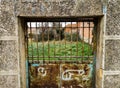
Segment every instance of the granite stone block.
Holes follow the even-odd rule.
[[[104,88],[120,88],[120,75],[119,74],[117,75],[105,75],[104,80],[104,85],[105,83]]]
[[[107,15],[106,28],[106,35],[120,35],[120,18],[119,20],[120,16],[120,0],[110,0],[107,7]]]
[[[16,41],[10,40],[8,41],[4,40],[0,40],[0,71],[17,71],[18,69],[18,64],[17,60],[18,62],[17,55],[18,54],[17,51]]]
[[[120,40],[106,40],[105,45],[105,70],[120,70]]]
[[[15,76],[9,76],[3,75],[5,76],[1,75],[0,76],[0,88],[19,88],[18,85],[18,77],[14,75]]]
[[[9,2],[7,2],[11,0],[3,0],[2,0],[0,4],[0,36],[14,36],[16,34],[15,31],[15,24],[16,26],[15,22],[16,18],[15,20],[14,9],[14,3],[12,3],[12,1],[12,0],[11,1],[11,2]]]

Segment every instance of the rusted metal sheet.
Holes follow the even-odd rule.
[[[59,88],[60,74],[60,69],[59,71],[60,67],[59,69],[60,65],[58,64],[51,64],[47,65],[43,64],[45,65],[33,66],[31,64],[30,69],[30,80],[31,78],[30,83],[30,88]]]
[[[39,65],[35,66],[35,64],[31,64],[30,68],[29,72],[30,70],[30,88],[92,88],[92,77],[93,79],[92,75],[93,69],[92,64],[49,64]]]
[[[92,64],[61,64],[61,84],[62,88],[92,88]]]

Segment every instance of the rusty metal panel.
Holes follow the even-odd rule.
[[[34,64],[31,64],[30,68],[29,72],[30,70],[30,88],[92,88],[92,75],[93,69],[92,64],[46,64],[42,65],[36,64],[38,65]]]
[[[42,65],[34,66],[36,64],[34,64],[30,66],[30,80],[31,78],[30,83],[30,88],[59,88],[60,74],[60,67],[59,69],[60,65],[58,64],[48,64],[44,65],[46,64]]]
[[[62,87],[60,88],[92,88],[92,82],[93,82],[92,78],[93,74],[92,76],[93,69],[92,64],[62,64],[61,67],[61,81]]]

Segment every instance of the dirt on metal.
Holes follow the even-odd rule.
[[[91,68],[93,68],[88,64],[47,64],[47,65],[31,66],[30,69],[30,88],[92,88],[92,72]]]

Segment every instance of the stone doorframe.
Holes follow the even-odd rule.
[[[103,46],[104,30],[104,18],[103,16],[99,16],[95,18],[99,19],[98,20],[96,25],[97,29],[97,33],[96,40],[97,44],[96,48],[97,46],[96,61],[96,65],[95,69],[96,67],[95,72],[96,70],[95,75],[95,88],[102,88],[103,74],[102,76],[103,71],[102,73],[102,68],[103,62],[102,64],[103,59],[100,58],[103,58],[104,54],[103,56]],[[26,42],[25,41],[25,37],[24,35],[26,26],[24,25],[27,25],[27,22],[24,20],[28,17],[18,17],[18,28],[19,44],[20,52],[19,50],[20,63],[19,61],[20,65],[20,82],[21,88],[26,88],[27,85],[26,80],[26,57],[25,59],[26,55],[25,46]],[[39,19],[41,18],[40,16]]]

